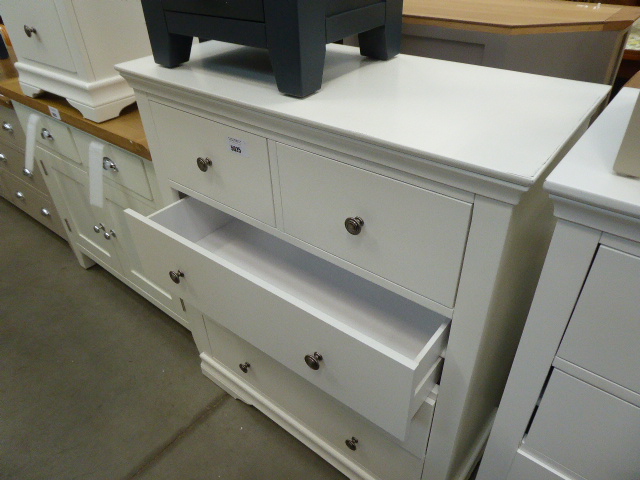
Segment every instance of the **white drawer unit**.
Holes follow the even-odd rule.
[[[19,120],[14,110],[4,107],[0,107],[0,140],[3,144],[11,146],[18,149],[24,149],[25,143],[25,136],[20,124]]]
[[[24,157],[24,151],[20,151],[13,148],[13,147],[2,144],[0,147],[0,168],[4,167],[7,171],[23,181],[41,192],[48,193],[47,188],[43,176],[40,172],[40,168],[34,168],[34,171],[29,175],[25,175],[24,168],[25,164]]]
[[[128,209],[125,213],[145,271],[172,295],[185,299],[204,374],[237,397],[257,407],[354,480],[466,480],[482,450],[534,289],[553,223],[549,200],[540,188],[545,174],[582,132],[608,91],[604,87],[400,56],[389,62],[362,64],[356,49],[328,45],[323,90],[303,101],[278,95],[276,88],[252,68],[266,53],[209,41],[194,48],[191,61],[174,70],[158,69],[150,57],[117,66],[134,88],[152,152],[161,193],[168,206],[148,216]],[[464,85],[450,86],[449,78],[459,78]]]
[[[131,90],[112,67],[116,63],[146,55],[151,52],[140,2],[129,0],[1,0],[0,7],[3,19],[11,37],[18,60],[15,66],[19,73],[21,87],[27,95],[36,96],[44,91],[63,96],[88,119],[99,122],[118,116],[121,109],[135,101]]]
[[[640,478],[640,464],[637,449],[640,439],[640,356],[637,349],[640,336],[638,289],[640,285],[640,180],[616,175],[612,168],[639,91],[624,87],[550,176],[545,187],[552,195],[558,222],[537,290],[478,475],[478,480],[560,480],[624,480]]]

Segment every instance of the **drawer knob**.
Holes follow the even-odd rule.
[[[98,223],[100,224],[94,226],[93,228],[94,232],[99,233],[100,233],[101,230],[105,231],[105,227],[102,223]]]
[[[18,199],[22,200],[26,197],[24,195],[21,191],[17,191],[15,194],[15,195]]]
[[[24,176],[31,178],[33,178],[34,175],[32,171],[26,168],[24,168],[22,172]]]
[[[212,166],[212,161],[210,158],[206,157],[207,158],[198,157],[197,160],[197,165],[199,169],[203,172],[207,172],[208,168]]]
[[[251,365],[247,362],[240,364],[239,367],[243,373],[247,373]]]
[[[50,211],[47,209],[46,208],[42,208],[40,213],[45,217],[50,217],[51,215]]]
[[[364,220],[360,217],[350,217],[345,220],[345,227],[348,232],[353,235],[357,235],[361,232],[364,225]]]
[[[53,135],[45,128],[44,127],[41,131],[41,137],[46,140],[53,141],[54,139]]]
[[[180,279],[184,277],[184,273],[179,270],[175,271],[171,271],[170,270],[169,275],[171,279],[174,283],[178,284],[180,283]]]
[[[347,439],[345,442],[345,443],[350,450],[355,451],[356,451],[357,447],[356,444],[358,443],[358,439],[355,437],[350,438],[352,439]]]
[[[112,230],[111,230],[108,232],[105,231],[103,235],[106,240],[110,240],[112,237],[116,237],[116,233]]]
[[[11,133],[13,132],[13,125],[7,122],[3,122],[2,127],[3,130],[8,132]]]
[[[7,163],[7,159],[5,155],[0,153],[0,161],[6,163]]]
[[[107,157],[103,157],[103,169],[108,171],[109,170],[113,171],[114,172],[118,172],[119,170],[117,166],[111,159]]]
[[[24,31],[28,38],[32,37],[33,34],[37,34],[37,31],[35,27],[24,25]]]
[[[323,360],[323,356],[317,352],[314,352],[313,355],[305,355],[304,359],[306,364],[313,370],[318,370],[320,367],[320,361]]]

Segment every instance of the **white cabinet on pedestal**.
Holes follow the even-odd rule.
[[[640,91],[624,87],[583,137],[549,177],[545,186],[552,196],[558,221],[539,285],[479,472],[478,480],[628,480],[640,477],[638,446],[640,442],[640,321],[640,317],[640,180],[616,175],[613,171],[613,165]]]
[[[27,95],[35,96],[44,91],[63,96],[88,119],[99,122],[118,116],[121,110],[135,100],[131,90],[112,67],[116,63],[146,55],[151,52],[140,1],[132,0],[1,0],[0,5],[3,19],[11,37],[18,60],[15,66],[19,73],[21,87]]]
[[[607,87],[403,56],[384,62],[363,61],[355,48],[328,45],[323,90],[301,101],[278,94],[273,76],[259,69],[267,59],[266,52],[208,41],[195,48],[190,62],[173,70],[158,67],[150,57],[117,66],[135,89],[166,207],[148,217],[127,209],[130,228],[146,271],[165,289],[188,301],[192,331],[201,354],[203,372],[238,398],[250,402],[354,480],[463,480],[470,474],[483,447],[546,251],[553,222],[549,200],[540,187],[545,175],[584,130],[608,91]]]

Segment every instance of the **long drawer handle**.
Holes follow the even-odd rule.
[[[317,370],[321,367],[319,362],[323,360],[323,356],[319,353],[315,352],[311,355],[305,355],[304,359],[306,364],[313,370]]]
[[[350,217],[345,220],[345,227],[348,232],[353,235],[357,235],[360,234],[364,225],[364,221],[361,217],[355,216],[357,217]]]
[[[196,161],[198,168],[203,172],[207,172],[208,168],[212,166],[212,160],[208,157],[204,158],[202,157],[198,157]]]
[[[176,271],[171,271],[170,270],[169,275],[171,279],[174,283],[179,284],[181,280],[181,278],[184,278],[184,273],[179,270]]]
[[[347,439],[345,442],[345,443],[350,450],[355,451],[356,451],[357,447],[356,444],[358,444],[358,439],[355,437],[350,438],[352,439]]]
[[[13,125],[7,122],[3,122],[2,127],[3,130],[9,132],[9,133],[13,133]]]
[[[24,31],[26,35],[30,38],[31,38],[33,34],[37,34],[37,31],[35,27],[24,25]]]

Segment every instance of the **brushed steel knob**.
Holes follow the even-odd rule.
[[[24,195],[21,191],[17,191],[15,194],[15,195],[18,199],[22,200],[26,197]]]
[[[240,364],[239,367],[243,373],[247,373],[251,365],[247,362]]]
[[[105,231],[105,227],[102,223],[98,223],[100,224],[94,226],[93,229],[95,233],[100,233],[101,230]]]
[[[174,283],[178,284],[180,283],[180,279],[184,277],[184,273],[179,270],[175,271],[171,271],[170,270],[169,275],[171,279]]]
[[[317,371],[320,367],[320,363],[319,362],[323,360],[323,356],[317,352],[315,352],[311,355],[305,355],[304,359],[306,364],[312,369]]]
[[[48,217],[52,216],[51,215],[50,211],[47,209],[46,208],[42,208],[40,212],[43,216]]]
[[[13,125],[7,122],[3,122],[2,127],[3,130],[8,132],[11,133],[13,132]]]
[[[212,161],[210,158],[206,157],[207,158],[198,157],[197,160],[197,165],[199,169],[203,172],[207,172],[208,168],[212,166]]]
[[[24,168],[22,172],[24,176],[31,178],[33,178],[34,175],[32,171],[26,168]]]
[[[358,439],[355,437],[350,438],[352,439],[347,439],[345,442],[345,443],[350,450],[355,451],[357,448],[356,444],[358,443]]]
[[[363,225],[364,227],[364,222],[362,218],[357,216],[355,217],[350,217],[346,219],[344,223],[346,229],[350,234],[354,235],[358,235],[362,230]]]
[[[104,234],[103,234],[105,239],[108,240],[109,240],[113,237],[116,237],[116,233],[112,230],[108,231],[110,232],[106,232],[106,230]]]
[[[6,163],[7,163],[7,159],[5,155],[0,153],[0,161]]]
[[[54,139],[53,135],[45,128],[44,127],[41,131],[41,137],[46,140],[53,141]]]
[[[37,34],[37,31],[35,27],[24,25],[24,31],[26,35],[30,38],[33,34]]]
[[[117,166],[111,159],[107,157],[103,157],[103,169],[108,171],[109,170],[113,171],[114,172],[118,172],[119,170]]]

